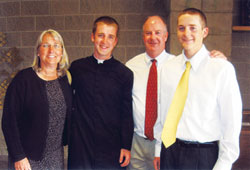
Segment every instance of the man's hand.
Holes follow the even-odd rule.
[[[124,167],[128,165],[130,161],[131,155],[130,151],[126,149],[121,149],[119,162],[121,165],[119,166]]]
[[[153,163],[154,161],[154,169],[156,170],[160,170],[160,157],[155,157]]]
[[[221,52],[216,50],[212,50],[210,53],[210,56],[213,58],[221,58],[227,60],[227,57]]]
[[[15,169],[16,170],[31,170],[31,167],[29,162],[27,158],[25,158],[21,160],[14,163]]]

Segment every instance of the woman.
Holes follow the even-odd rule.
[[[59,33],[51,29],[42,32],[37,41],[33,66],[19,72],[12,81],[9,86],[6,93],[3,112],[2,123],[2,127],[9,154],[9,168],[18,170],[41,169],[64,169],[63,161],[64,162],[63,144],[67,144],[67,132],[71,107],[71,101],[72,97],[70,85],[70,77],[67,70],[69,63],[67,54],[64,45],[63,40]]]

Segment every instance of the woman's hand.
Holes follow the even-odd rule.
[[[227,58],[224,54],[224,53],[221,52],[216,50],[212,50],[210,53],[210,56],[213,58],[221,58],[225,60],[227,60]]]
[[[16,170],[31,170],[31,167],[29,162],[27,158],[25,158],[21,160],[14,163],[15,169]]]

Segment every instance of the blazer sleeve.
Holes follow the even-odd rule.
[[[4,104],[2,120],[2,128],[7,147],[9,154],[13,160],[14,161],[18,161],[26,157],[21,143],[19,130],[19,126],[18,122],[21,118],[21,114],[23,109],[24,94],[23,91],[25,90],[22,83],[23,79],[19,77],[21,75],[17,75],[12,81],[8,87],[5,97]]]
[[[132,112],[132,96],[133,78],[133,73],[129,69],[125,77],[124,75],[125,81],[123,85],[123,90],[122,113],[122,119],[121,130],[122,144],[122,148],[129,150],[131,149],[133,133],[134,129],[133,117]]]

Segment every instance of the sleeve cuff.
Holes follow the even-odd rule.
[[[218,159],[214,167],[213,166],[213,170],[231,170],[232,166],[232,164],[230,163],[223,162],[219,160]]]
[[[156,140],[155,149],[155,157],[160,157],[161,147],[161,143],[158,143]]]

